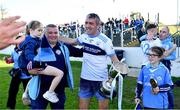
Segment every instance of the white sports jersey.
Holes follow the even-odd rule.
[[[141,65],[145,65],[149,62],[148,61],[147,55],[146,55],[151,47],[156,46],[162,47],[162,44],[160,39],[158,38],[154,39],[156,40],[146,40],[141,42],[141,47],[143,51],[144,55],[144,57],[143,64]]]
[[[77,38],[77,40],[83,47],[83,62],[81,74],[81,78],[88,80],[97,81],[102,81],[107,79],[108,77],[107,60],[107,56],[111,56],[115,55],[115,52],[113,48],[112,41],[105,35],[101,33],[97,36],[91,36],[86,34],[82,34],[81,36]]]

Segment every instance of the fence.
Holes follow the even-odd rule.
[[[172,36],[173,37],[173,41],[177,46],[177,50],[176,50],[178,54],[177,55],[178,58],[180,56],[179,52],[180,52],[179,48],[180,46],[180,31],[176,31]]]

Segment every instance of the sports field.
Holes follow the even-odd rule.
[[[0,55],[0,109],[6,109],[6,105],[8,93],[8,90],[11,77],[9,76],[8,71],[12,66],[13,65],[8,65],[3,61],[2,60],[2,55]],[[81,62],[73,62],[75,61],[71,62],[74,75],[75,88],[73,92],[71,92],[67,87],[66,92],[67,98],[65,106],[65,109],[78,109],[78,91],[80,75],[81,66]],[[132,77],[125,77],[123,87],[124,87],[123,92],[123,97],[122,108],[125,109],[134,109],[135,106],[134,101],[134,96],[135,96],[134,92],[136,84],[136,78]],[[29,107],[23,105],[21,100],[22,90],[23,92],[22,85],[20,86],[19,92],[17,96],[17,101],[16,108],[19,109],[29,109]],[[180,108],[179,101],[180,103],[180,87],[176,87],[174,90],[175,98],[175,107],[176,109]],[[117,97],[116,97],[111,101],[110,105],[110,109],[117,109]],[[97,103],[96,99],[92,99],[91,103],[90,104],[90,109],[97,109]],[[180,80],[180,78],[173,78],[174,81],[178,79]]]

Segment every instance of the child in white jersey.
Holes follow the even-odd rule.
[[[144,54],[144,59],[142,65],[143,66],[147,64],[148,63],[148,59],[146,54],[147,54],[149,48],[154,47],[152,46],[157,46],[162,47],[162,44],[160,40],[157,36],[157,26],[154,24],[149,24],[146,29],[147,32],[148,33],[140,38],[141,41],[141,38],[145,38],[145,40],[141,42],[141,47]]]

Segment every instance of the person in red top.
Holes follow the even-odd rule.
[[[126,16],[123,22],[125,26],[125,28],[126,30],[129,26],[129,21],[127,17]]]

